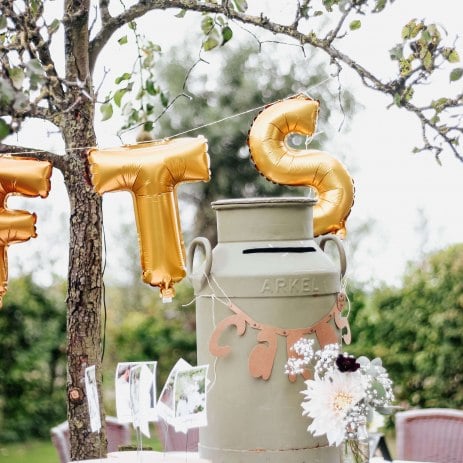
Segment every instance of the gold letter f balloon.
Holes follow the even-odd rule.
[[[46,197],[50,190],[50,179],[52,168],[50,162],[18,157],[0,157],[0,308],[2,304],[2,297],[6,293],[8,273],[7,260],[7,249],[10,244],[26,241],[32,237],[36,236],[35,226],[36,220],[36,215],[23,210],[9,210],[6,205],[6,200],[9,194],[31,197]]]
[[[182,138],[165,141],[157,141],[113,149],[91,150],[89,154],[89,161],[93,184],[97,192],[101,194],[112,191],[127,190],[132,193],[138,232],[144,283],[160,287],[163,302],[170,301],[174,294],[173,284],[179,281],[186,275],[185,266],[185,251],[182,236],[175,187],[182,182],[205,181],[209,180],[209,159],[207,153],[207,142],[204,137]]]

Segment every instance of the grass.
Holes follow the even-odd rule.
[[[59,463],[58,454],[50,441],[28,441],[24,443],[6,444],[0,444],[0,463]]]
[[[56,450],[51,441],[46,440],[42,441],[27,441],[23,443],[5,444],[0,444],[0,463],[59,463],[59,458]],[[143,438],[143,446],[147,448],[149,447],[155,450],[160,450],[161,446],[157,438],[153,437],[150,439]]]

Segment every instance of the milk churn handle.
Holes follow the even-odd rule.
[[[187,256],[187,270],[190,277],[193,277],[193,263],[195,252],[198,246],[200,246],[203,248],[205,256],[204,265],[204,270],[201,276],[200,284],[195,288],[198,292],[203,287],[206,282],[206,280],[210,273],[212,264],[212,248],[210,243],[208,239],[204,237],[196,237],[191,243],[188,249]]]
[[[341,279],[345,275],[347,262],[346,263],[346,258],[345,251],[343,245],[341,241],[337,236],[332,234],[328,234],[321,237],[319,244],[320,248],[324,251],[324,248],[327,241],[333,241],[337,248],[339,255]]]

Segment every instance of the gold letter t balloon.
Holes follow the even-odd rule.
[[[201,137],[195,138],[187,138],[157,141],[135,145],[103,150],[92,149],[89,154],[89,160],[93,185],[99,194],[112,191],[128,190],[132,193],[139,239],[141,261],[144,282],[160,288],[163,301],[170,301],[175,293],[173,284],[179,281],[186,275],[185,264],[185,252],[182,235],[175,187],[182,182],[208,181],[210,177],[206,138]]]
[[[9,195],[20,195],[28,197],[47,197],[50,190],[50,180],[52,169],[50,162],[18,157],[0,157],[0,308],[2,304],[2,298],[7,289],[8,268],[7,263],[7,249],[10,244],[26,241],[32,237],[36,237],[35,225],[36,221],[36,215],[23,210],[11,210],[7,208],[6,201]]]

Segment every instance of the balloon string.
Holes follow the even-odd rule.
[[[175,134],[164,138],[161,140],[168,140],[217,124],[224,122],[228,120],[242,116],[252,112],[266,108],[269,105],[274,103],[269,103],[238,113],[207,123],[201,125]],[[16,151],[11,154],[18,155],[22,155],[44,153],[49,153],[51,150],[26,150],[22,151]],[[71,152],[82,151],[97,148],[94,146],[81,146],[83,147],[66,148],[62,151],[67,152]],[[310,87],[307,89],[309,90],[313,89],[325,83],[334,77],[329,77]],[[133,143],[132,145],[136,145],[149,143],[154,140],[149,141],[145,141]],[[1,153],[0,157],[9,156],[10,153]],[[311,137],[319,135],[324,132],[315,132]],[[282,101],[285,99],[291,98],[297,95],[296,94],[277,101]],[[298,94],[303,94],[310,98],[310,96],[305,92],[301,92]],[[137,128],[135,126],[131,129]],[[103,147],[98,149],[104,149]],[[52,154],[58,154],[57,152]]]
[[[104,274],[106,269],[107,259],[107,244],[105,231],[104,224],[103,220],[101,220],[102,233],[103,243],[103,250],[104,254],[102,268],[101,277],[102,293],[103,317],[103,331],[102,335],[101,356],[101,363],[103,363],[105,353],[106,343],[107,321],[106,291],[104,279]]]
[[[215,385],[217,378],[217,367],[218,357],[214,355],[214,359],[212,367],[212,380],[207,386],[206,392],[207,394],[212,390]],[[212,305],[211,309],[212,313],[212,318],[214,330],[215,330],[216,326],[215,313],[215,304],[216,298],[212,296]]]

